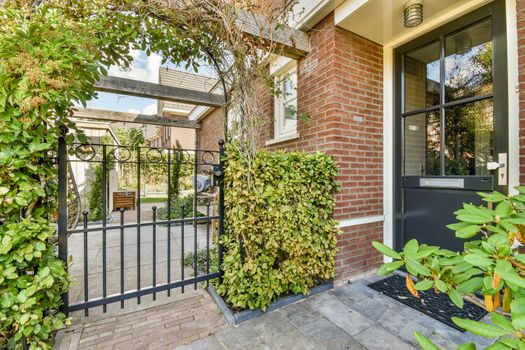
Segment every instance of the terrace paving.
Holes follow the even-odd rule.
[[[454,349],[463,342],[474,342],[479,349],[487,346],[493,341],[467,333],[463,333],[367,287],[368,283],[378,280],[379,276],[372,276],[351,284],[347,284],[329,291],[303,300],[244,323],[235,328],[227,328],[209,336],[176,348],[181,350],[222,349],[232,350],[239,349],[317,349],[335,350],[364,349],[374,350],[419,349],[413,330],[417,330],[445,349]]]

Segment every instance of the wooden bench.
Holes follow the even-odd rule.
[[[122,191],[120,192],[114,192],[113,195],[113,211],[117,211],[118,209],[123,208],[127,210],[135,210],[136,208],[136,191]]]

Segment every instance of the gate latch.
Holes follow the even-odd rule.
[[[223,175],[223,169],[222,165],[218,164],[214,164],[213,167],[212,174],[213,172],[213,182],[214,186],[217,186],[220,179],[222,179]]]

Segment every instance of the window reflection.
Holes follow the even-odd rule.
[[[486,168],[486,163],[493,160],[493,103],[492,99],[486,99],[477,102],[446,108],[445,113],[445,175],[486,175],[490,173]]]
[[[459,99],[487,94],[493,92],[493,57],[491,21],[488,19],[463,30],[446,38],[445,43],[445,98],[446,102],[454,101]]]
[[[439,61],[440,57],[439,42],[438,41],[413,51],[405,55],[404,66],[405,64],[405,110],[408,111],[436,105],[440,103],[440,76]]]
[[[404,170],[405,175],[440,175],[440,160],[441,140],[439,111],[436,110],[425,114],[420,114],[409,116],[404,118]]]

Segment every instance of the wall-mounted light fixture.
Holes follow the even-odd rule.
[[[408,28],[412,28],[420,25],[423,21],[423,0],[408,0],[404,6],[404,26]]]

